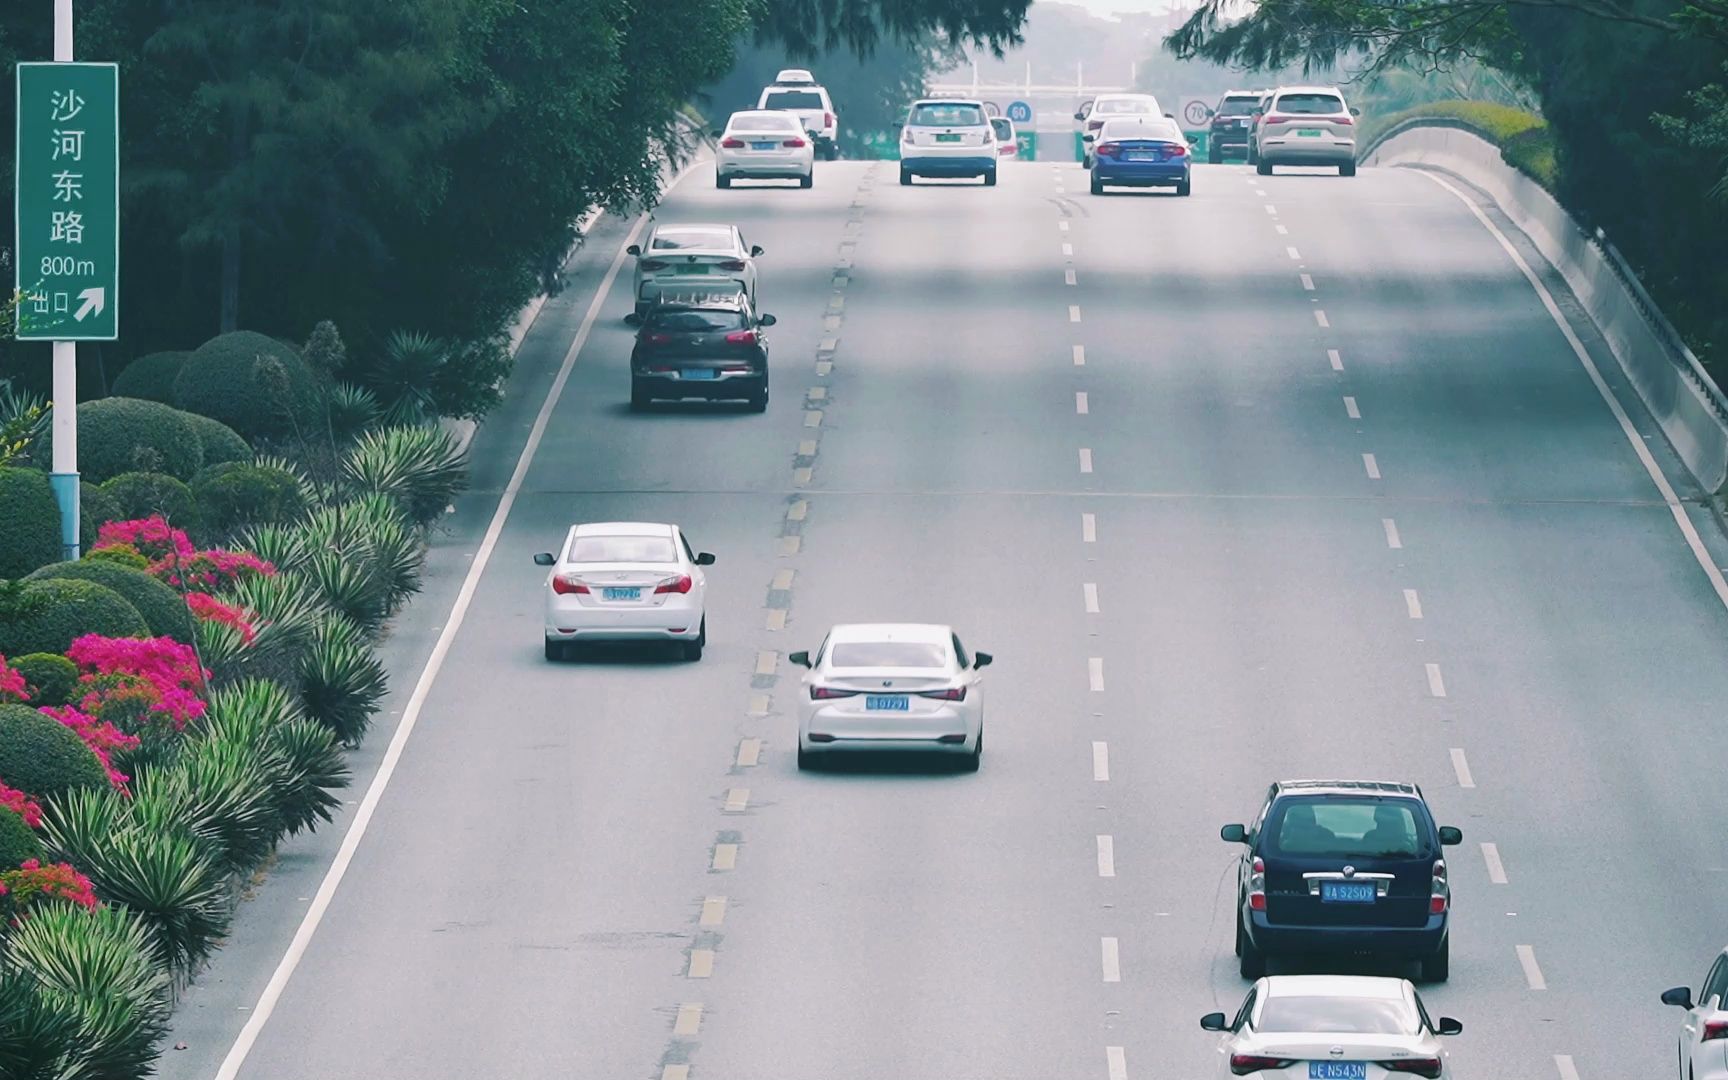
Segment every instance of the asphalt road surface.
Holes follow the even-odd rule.
[[[608,218],[574,283],[531,332],[509,403],[476,443],[476,479],[434,556],[435,579],[398,628],[398,712],[474,558],[489,556],[363,841],[260,1027],[259,998],[313,899],[339,832],[288,852],[180,1013],[164,1076],[208,1080],[251,1017],[247,1080],[1188,1080],[1216,1075],[1215,1039],[1196,1020],[1242,998],[1231,949],[1232,856],[1217,827],[1249,817],[1269,780],[1305,776],[1412,779],[1466,842],[1450,851],[1455,905],[1451,982],[1422,989],[1432,1009],[1465,1022],[1451,1046],[1458,1076],[1512,1080],[1623,1080],[1672,1075],[1678,1013],[1656,1003],[1660,988],[1697,979],[1724,934],[1724,607],[1628,438],[1535,289],[1463,199],[1413,170],[1258,177],[1242,166],[1197,167],[1192,198],[1145,193],[1092,197],[1076,164],[1005,164],[1000,185],[898,184],[893,163],[820,164],[815,187],[714,187],[706,167],[685,177],[658,211],[661,221],[733,221],[760,246],[762,309],[775,314],[770,411],[693,404],[628,411],[628,266],[603,296],[495,545],[480,541],[546,391],[630,225]],[[802,774],[795,769],[794,649],[813,648],[831,622],[950,621],[968,647],[991,651],[984,767],[975,776],[899,764]],[[639,650],[550,665],[541,658],[541,551],[576,520],[674,520],[711,552],[708,654],[694,665]],[[1687,497],[1695,495],[1639,410],[1632,433]],[[1558,304],[1616,387],[1613,364],[1562,293]],[[1694,506],[1680,513],[1727,566],[1713,522]],[[361,762],[369,770],[389,742],[387,724]]]

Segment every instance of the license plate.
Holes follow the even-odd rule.
[[[1298,137],[1318,137],[1322,136],[1323,132],[1316,129],[1301,129],[1296,132]]]
[[[1127,160],[1134,161],[1152,161],[1157,159],[1157,155],[1152,152],[1127,152],[1125,156]]]
[[[602,596],[604,600],[612,601],[627,600],[639,600],[641,596],[641,587],[603,587]]]
[[[776,144],[772,142],[751,142],[751,148],[757,150],[773,150]]]
[[[959,134],[953,134],[945,133],[936,135],[936,141],[950,143],[959,142],[961,137]]]
[[[1367,1062],[1324,1062],[1314,1061],[1309,1063],[1309,1080],[1367,1080]]]
[[[717,379],[719,373],[713,368],[687,368],[681,370],[681,378],[686,381],[700,381]]]
[[[909,711],[909,698],[902,695],[868,695],[865,702],[867,711]]]
[[[700,264],[687,264],[674,267],[676,273],[682,275],[702,275],[708,273],[710,269],[708,266]]]
[[[1374,903],[1377,897],[1377,889],[1374,883],[1322,880],[1320,894],[1323,902]]]

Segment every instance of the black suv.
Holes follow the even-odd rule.
[[[1270,955],[1361,953],[1418,960],[1423,980],[1444,981],[1449,973],[1450,887],[1441,847],[1461,843],[1461,830],[1436,826],[1420,789],[1414,783],[1301,780],[1274,783],[1252,825],[1228,824],[1220,831],[1224,841],[1246,845],[1240,860],[1236,946],[1243,978],[1263,977]]]
[[[1238,150],[1246,155],[1254,113],[1269,92],[1258,90],[1232,90],[1225,93],[1219,101],[1211,117],[1208,144],[1208,163],[1221,164],[1227,151]]]
[[[631,407],[639,410],[657,399],[746,400],[755,411],[765,411],[769,402],[768,345],[763,329],[776,323],[774,315],[757,315],[747,293],[740,287],[729,288],[696,286],[670,288],[660,293],[646,315],[627,319],[639,327],[631,358]]]

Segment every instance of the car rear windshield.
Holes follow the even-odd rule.
[[[655,250],[713,249],[730,250],[733,246],[732,238],[729,230],[718,228],[680,228],[672,230],[664,230],[656,233],[650,247]]]
[[[1232,116],[1247,115],[1253,112],[1260,99],[1256,94],[1246,96],[1228,96],[1221,102],[1217,111],[1218,115]]]
[[[1153,103],[1141,100],[1107,100],[1096,103],[1093,111],[1094,115],[1128,114],[1141,115],[1154,114],[1156,110]]]
[[[1013,135],[1013,129],[1010,121],[1002,118],[992,118],[990,122],[996,136],[1000,140],[1009,140]]]
[[[739,310],[686,310],[658,311],[650,316],[647,326],[652,329],[675,332],[705,332],[737,330],[745,328],[744,314]]]
[[[1274,849],[1276,854],[1352,857],[1417,857],[1426,846],[1412,799],[1334,798],[1294,800],[1283,805],[1282,816],[1272,831]]]
[[[833,645],[830,664],[837,667],[945,668],[948,661],[946,649],[941,644],[922,642],[841,642]]]
[[[1185,140],[1173,124],[1134,120],[1106,122],[1099,134],[1100,140],[1145,140],[1181,142]]]
[[[762,112],[758,113],[738,114],[731,119],[731,129],[735,132],[796,132],[801,130],[800,123],[795,116],[780,112]]]
[[[982,108],[973,104],[943,103],[923,103],[914,107],[909,118],[909,125],[931,127],[982,126],[986,119]]]
[[[1256,1028],[1259,1032],[1272,1033],[1365,1034],[1416,1034],[1419,1023],[1414,1012],[1402,999],[1371,999],[1314,995],[1310,996],[1273,996],[1266,998]]]
[[[818,92],[785,90],[769,92],[762,107],[772,109],[813,110],[825,109],[822,97]]]
[[[1305,115],[1322,115],[1343,113],[1345,109],[1342,99],[1336,95],[1323,93],[1292,93],[1279,96],[1276,102],[1276,111]]]
[[[678,560],[673,540],[666,536],[610,535],[606,536],[580,536],[576,538],[568,561],[574,563],[602,563],[625,562],[672,563]]]

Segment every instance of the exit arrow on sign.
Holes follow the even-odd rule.
[[[81,321],[89,314],[101,315],[105,306],[105,288],[98,287],[84,289],[79,295],[79,299],[83,301],[74,314],[74,321]]]

